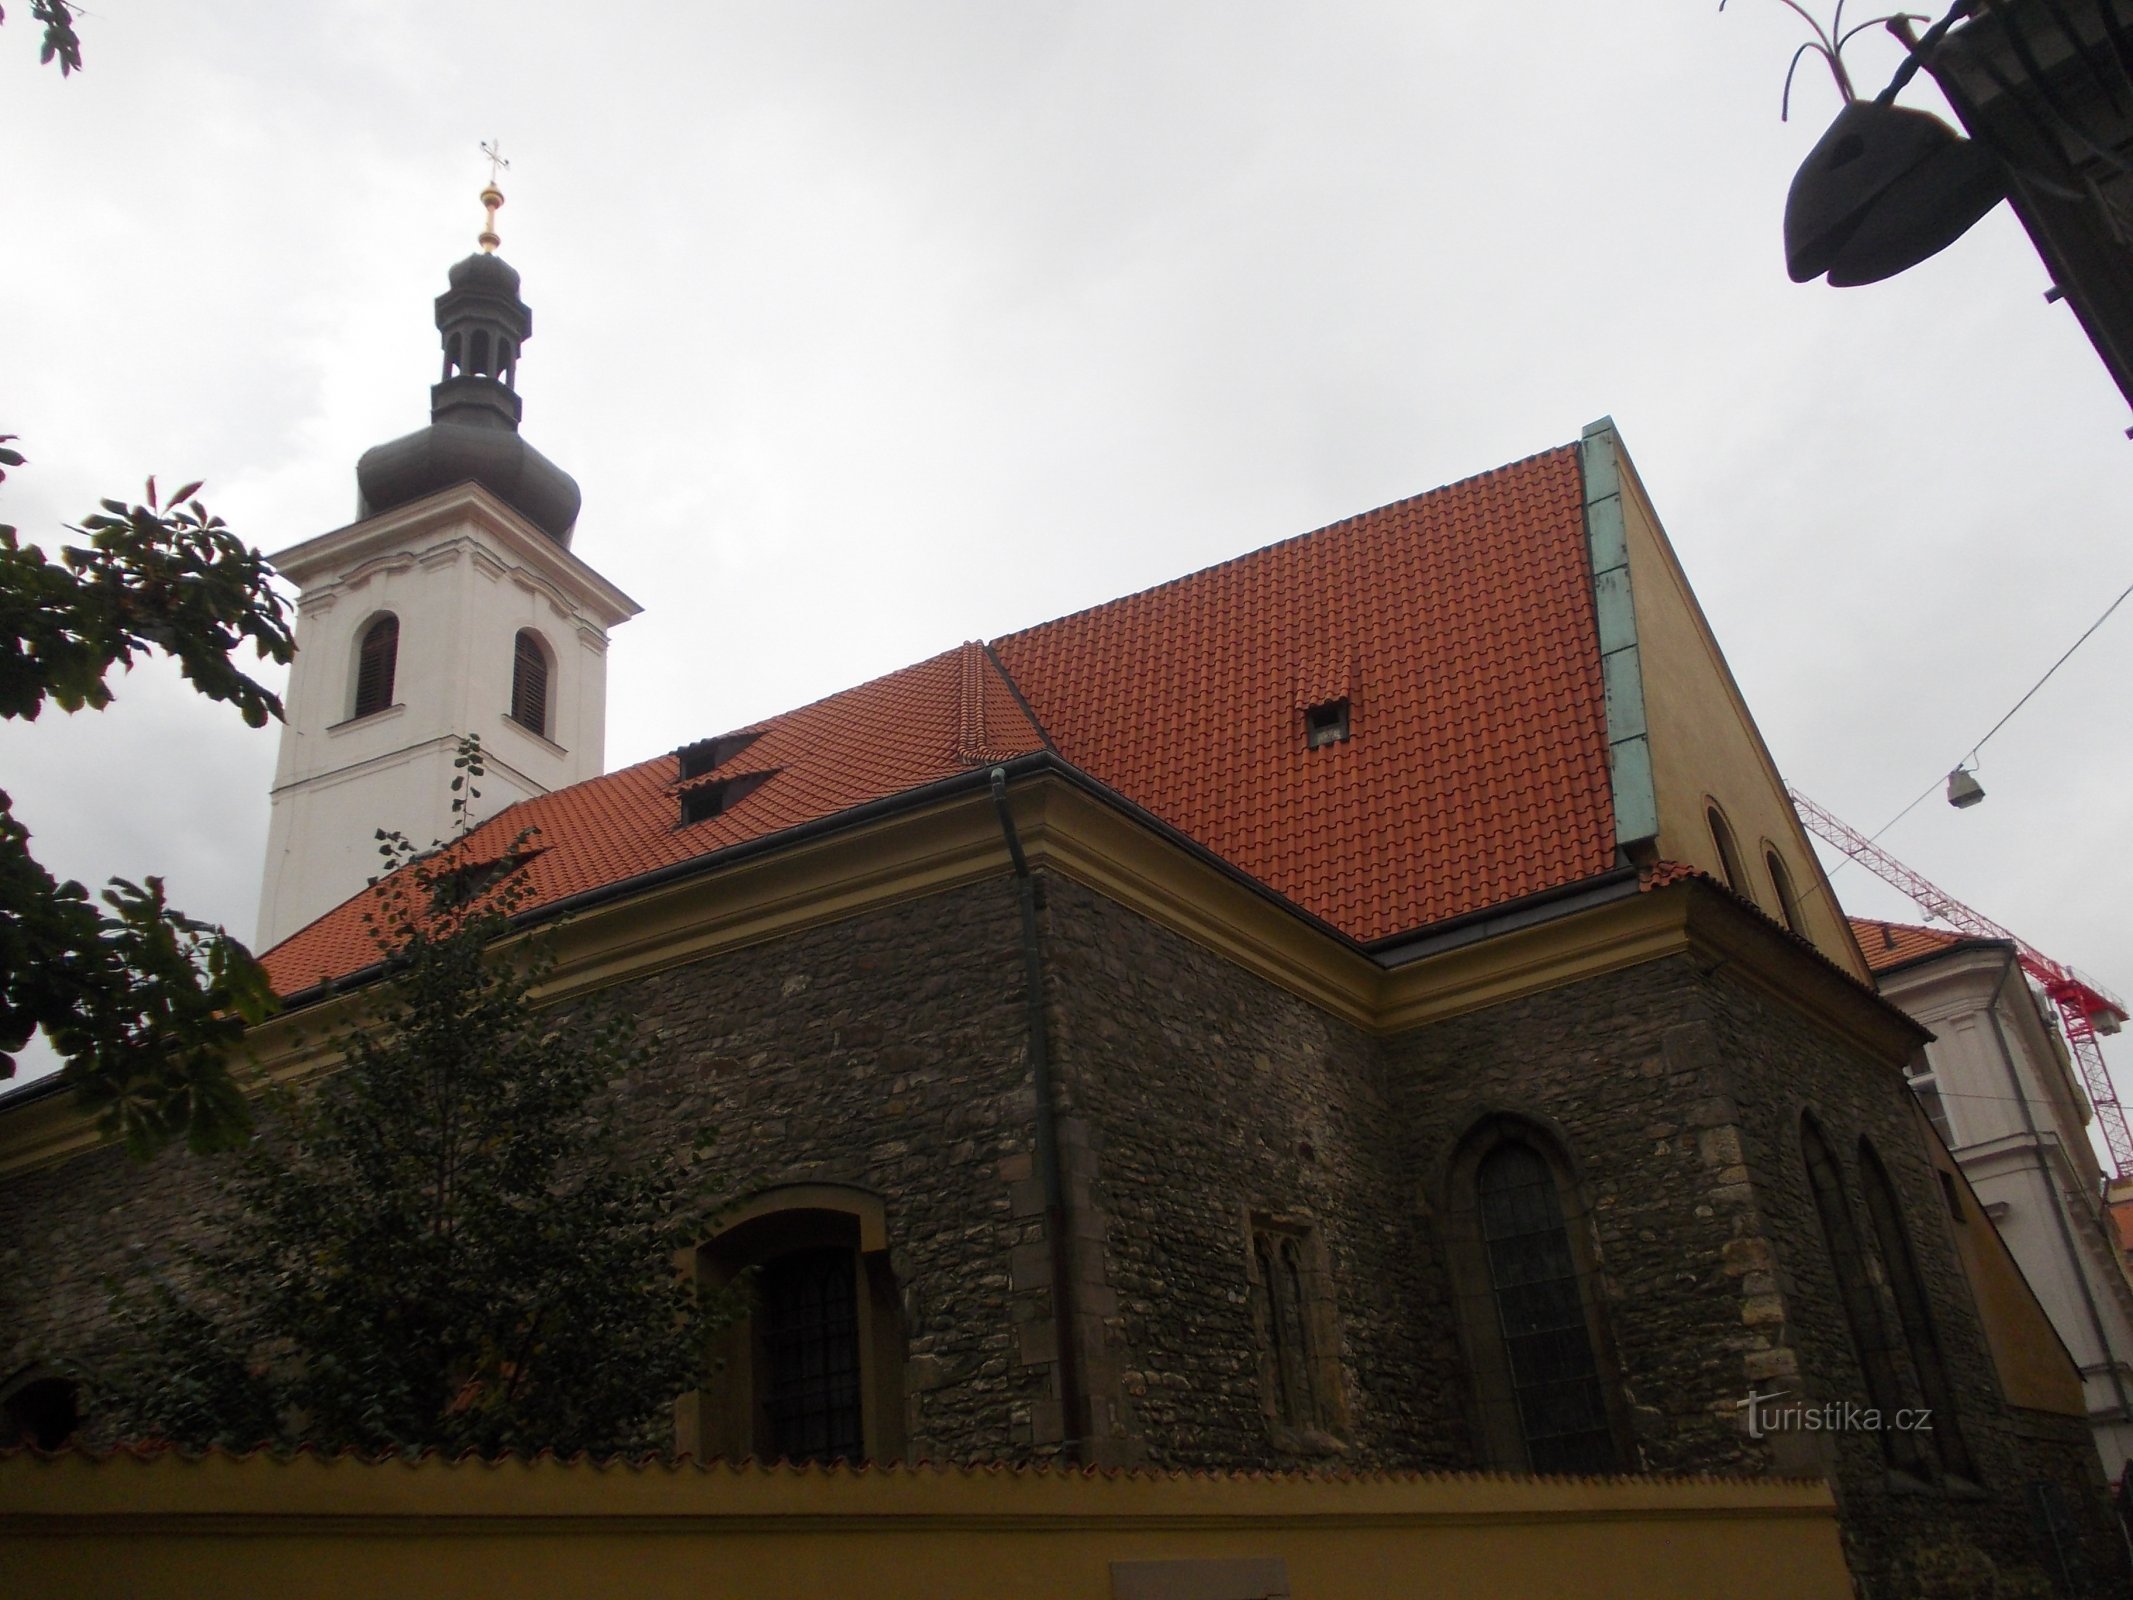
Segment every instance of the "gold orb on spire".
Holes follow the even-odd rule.
[[[492,140],[481,143],[480,150],[491,166],[490,180],[481,193],[480,198],[485,211],[484,227],[478,236],[478,243],[482,251],[493,253],[501,243],[496,228],[496,212],[504,203],[504,196],[496,183],[501,171],[507,169],[511,163],[501,155],[499,141]]]

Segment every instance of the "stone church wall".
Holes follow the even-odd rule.
[[[1438,1218],[1460,1198],[1449,1192],[1448,1171],[1461,1141],[1486,1117],[1514,1117],[1538,1125],[1566,1157],[1590,1230],[1608,1349],[1601,1352],[1622,1392],[1632,1471],[1766,1472],[1767,1455],[1743,1434],[1731,1409],[1744,1394],[1743,1347],[1757,1337],[1743,1322],[1742,1281],[1768,1250],[1753,1222],[1751,1190],[1729,1131],[1703,1007],[1686,963],[1660,962],[1525,997],[1416,1030],[1386,1045],[1408,1168]],[[1452,1322],[1453,1288],[1443,1227],[1429,1230],[1433,1303]]]
[[[1790,1010],[1721,971],[1703,979],[1714,1036],[1771,1259],[1768,1273],[1781,1304],[1757,1324],[1774,1346],[1762,1390],[1793,1389],[1812,1402],[1865,1398],[1867,1389],[1808,1181],[1802,1146],[1802,1115],[1813,1117],[1841,1169],[1846,1199],[1859,1230],[1872,1237],[1859,1150],[1868,1140],[1889,1176],[1925,1293],[1957,1414],[1932,1423],[1955,1430],[1972,1470],[1960,1480],[1931,1486],[1890,1468],[1878,1438],[1862,1429],[1839,1430],[1808,1441],[1814,1450],[1778,1458],[1780,1471],[1836,1471],[1846,1542],[1857,1570],[1895,1574],[1899,1587],[1982,1555],[2005,1567],[2041,1564],[2032,1485],[2048,1482],[2079,1532],[2067,1558],[2070,1574],[2124,1584],[2124,1541],[2107,1523],[2101,1470],[2083,1420],[2014,1412],[2004,1400],[1952,1231],[1955,1223],[1920,1141],[1908,1091],[1894,1068],[1846,1050]],[[1892,1332],[1900,1325],[1879,1255],[1871,1271]]]
[[[0,1177],[0,1380],[34,1363],[64,1357],[92,1362],[108,1335],[110,1284],[168,1269],[181,1242],[197,1236],[198,1218],[211,1196],[205,1164],[176,1149],[145,1165],[128,1161],[116,1146],[85,1153],[56,1165]]]
[[[1017,1341],[1011,1260],[1042,1226],[1015,1213],[1015,1185],[1028,1175],[1033,1126],[1019,914],[1012,884],[997,880],[888,907],[619,985],[604,997],[642,1019],[660,1043],[646,1081],[627,1086],[634,1138],[685,1145],[702,1126],[714,1129],[728,1195],[737,1200],[778,1185],[839,1183],[883,1196],[906,1347],[906,1451],[911,1457],[971,1460],[1021,1457],[1029,1452],[1029,1410],[1048,1396],[1049,1368],[1025,1366]]]
[[[1561,1147],[1585,1232],[1629,1471],[1835,1475],[1845,1534],[1856,1570],[1888,1580],[1957,1545],[2009,1567],[2036,1561],[2029,1485],[2051,1482],[2092,1573],[2120,1571],[2081,1420],[2010,1413],[2004,1404],[1900,1077],[1726,970],[1670,958],[1377,1039],[1079,884],[1044,875],[1040,928],[1071,1237],[1072,1319],[1096,1460],[1175,1467],[1469,1468],[1487,1461],[1462,1342],[1448,1172],[1465,1137],[1492,1117],[1522,1117]],[[654,1060],[625,1092],[627,1136],[648,1150],[686,1144],[710,1126],[735,1200],[786,1184],[848,1184],[882,1196],[904,1347],[905,1455],[940,1460],[1024,1460],[1056,1453],[1067,1433],[1034,1125],[1020,924],[1013,881],[999,877],[631,980],[605,994],[656,1033]],[[1865,1393],[1800,1148],[1801,1112],[1819,1119],[1863,1228],[1857,1143],[1871,1138],[1895,1186],[1942,1346],[1979,1488],[1897,1480],[1866,1432],[1750,1438],[1738,1409],[1751,1388],[1836,1400]],[[0,1372],[34,1357],[92,1353],[103,1322],[103,1280],[163,1263],[199,1209],[200,1168],[182,1155],[139,1168],[103,1151],[0,1183]],[[1285,1415],[1269,1351],[1271,1286],[1253,1264],[1261,1236],[1297,1245],[1317,1355],[1306,1416]]]
[[[1051,879],[1045,935],[1057,1058],[1075,1118],[1091,1127],[1082,1186],[1083,1230],[1100,1237],[1105,1283],[1091,1286],[1102,1313],[1092,1384],[1116,1383],[1123,1411],[1106,1445],[1120,1458],[1176,1467],[1449,1464],[1458,1458],[1447,1355],[1422,1302],[1410,1185],[1401,1179],[1374,1043],[1363,1032],[1076,883]],[[1250,1265],[1252,1221],[1304,1232],[1323,1252],[1338,1348],[1320,1427],[1271,1428]]]

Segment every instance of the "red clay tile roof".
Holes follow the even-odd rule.
[[[728,810],[688,827],[679,826],[679,761],[672,753],[507,808],[477,829],[466,846],[470,862],[499,857],[523,829],[538,829],[538,853],[527,867],[528,909],[813,821],[1011,756],[1038,750],[1043,742],[980,645],[969,644],[760,724],[760,736],[687,786],[762,773],[773,774]],[[262,957],[277,992],[288,995],[369,966],[378,955],[361,922],[367,891],[299,931]]]
[[[511,808],[484,827],[474,853],[537,827],[543,851],[529,868],[534,907],[804,823],[1051,743],[1064,759],[1356,940],[1373,941],[1605,872],[1615,864],[1603,693],[1576,447],[1564,447],[997,641],[998,664],[972,644],[758,725],[761,735],[700,781],[775,772],[724,815],[678,829],[677,758],[668,755]],[[269,951],[265,965],[284,995],[370,964],[358,897]],[[1305,743],[1305,710],[1345,697],[1351,736],[1315,749]]]
[[[1615,864],[1604,701],[1576,450],[1569,446],[1275,545],[1165,585],[995,641],[995,651],[1063,757],[1359,941],[1373,941],[1603,872]],[[1305,708],[1344,695],[1351,699],[1351,738],[1313,750],[1304,741]]]
[[[1853,917],[1848,919],[1870,970],[1876,973],[1891,970],[1960,945],[1984,942],[1970,935],[1913,925]]]
[[[1726,887],[1713,874],[1692,864],[1669,860],[1658,860],[1639,869],[1639,892],[1653,892],[1679,882],[1695,879],[1706,881],[1719,888]],[[1733,898],[1749,905],[1753,903],[1727,889]]]

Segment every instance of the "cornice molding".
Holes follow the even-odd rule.
[[[474,483],[465,483],[288,547],[268,557],[275,569],[301,589],[335,591],[342,580],[319,580],[333,568],[345,568],[351,581],[403,552],[428,560],[446,544],[469,539],[468,527],[490,540],[494,547],[483,552],[493,562],[499,549],[511,558],[502,568],[554,596],[567,596],[575,609],[595,617],[603,628],[610,628],[640,613],[643,607],[580,558],[554,542],[494,494]]]
[[[1390,1035],[1671,956],[1689,955],[1714,972],[1723,966],[1846,1043],[1899,1066],[1925,1037],[1922,1030],[1811,951],[1697,880],[1593,904],[1571,898],[1560,916],[1389,967],[1053,768],[1014,779],[1007,797],[1031,863],[1092,890],[1345,1022],[1376,1035]],[[987,792],[974,784],[966,790],[615,897],[519,936],[547,939],[553,964],[536,998],[563,1001],[783,936],[978,882],[1009,877],[1009,852]],[[250,1062],[276,1082],[300,1077],[333,1063],[331,1040],[359,1017],[360,990],[304,1006],[255,1028],[247,1041]],[[0,1115],[0,1173],[61,1159],[98,1143],[93,1127],[59,1095]]]

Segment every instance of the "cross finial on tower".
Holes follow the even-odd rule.
[[[483,252],[494,252],[500,243],[495,224],[495,214],[504,202],[504,197],[498,186],[500,172],[509,168],[510,162],[501,155],[500,140],[482,141],[479,148],[491,166],[491,178],[480,197],[486,213],[484,228],[478,236],[478,242]]]

